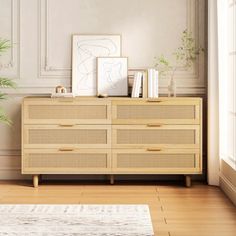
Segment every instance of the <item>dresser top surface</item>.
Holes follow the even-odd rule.
[[[55,97],[51,98],[50,96],[26,96],[28,97],[24,97],[24,100],[45,100],[49,101],[56,100],[68,100],[83,101],[90,100],[109,101],[113,101],[117,100],[126,101],[147,101],[145,100],[154,101],[163,101],[163,100],[167,101],[188,100],[188,101],[195,100],[202,100],[202,98],[200,97],[168,97],[150,98],[140,98],[122,97],[111,97],[103,98],[84,96],[83,98],[82,96],[78,97]]]

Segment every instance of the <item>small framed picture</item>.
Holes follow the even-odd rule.
[[[128,58],[126,57],[98,57],[97,60],[97,94],[106,94],[109,96],[128,96]]]

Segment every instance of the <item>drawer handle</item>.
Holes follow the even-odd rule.
[[[154,103],[160,103],[164,101],[162,100],[152,99],[148,99],[147,102],[154,102],[152,103],[156,102]]]
[[[72,127],[76,125],[74,124],[59,124],[59,126],[64,127]]]
[[[65,152],[70,151],[74,151],[74,149],[72,148],[59,148],[59,151]]]
[[[160,127],[164,124],[147,124],[147,127]]]
[[[159,152],[157,151],[162,151],[162,149],[158,148],[147,148],[147,151],[154,151]]]

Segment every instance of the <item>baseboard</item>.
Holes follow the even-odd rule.
[[[19,180],[28,179],[31,177],[27,176],[21,174],[21,170],[19,169],[1,169],[0,172],[0,180]]]
[[[223,191],[229,198],[233,203],[236,207],[236,186],[234,186],[221,172],[220,177],[220,187]]]

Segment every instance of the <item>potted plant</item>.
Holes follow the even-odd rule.
[[[155,57],[155,67],[159,72],[160,77],[169,75],[170,79],[169,85],[168,88],[168,96],[176,96],[176,89],[175,74],[178,67],[183,67],[187,69],[191,67],[196,60],[200,53],[204,51],[205,50],[201,47],[197,47],[196,44],[195,40],[192,35],[192,32],[187,32],[189,31],[185,30],[182,32],[181,41],[181,45],[171,54],[174,59],[174,63],[171,63],[169,59],[165,56],[163,54],[158,57]]]
[[[16,86],[15,81],[14,83],[11,79],[0,77],[0,88],[15,88]],[[0,37],[0,56],[10,48],[10,41],[5,39],[1,39]],[[0,106],[0,123],[4,123],[8,125],[11,125],[12,122],[11,121],[5,113],[4,109]],[[0,91],[0,102],[6,99],[8,99],[7,98],[6,94]]]

